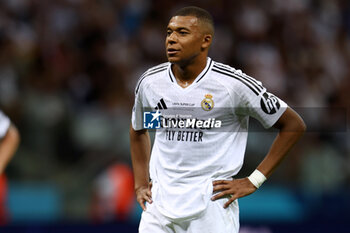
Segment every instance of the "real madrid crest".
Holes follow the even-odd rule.
[[[212,110],[214,106],[213,96],[210,94],[206,94],[204,99],[201,102],[201,106],[203,110],[208,111]]]

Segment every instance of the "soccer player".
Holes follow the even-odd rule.
[[[5,206],[7,189],[7,185],[6,178],[4,174],[4,170],[16,151],[18,147],[20,137],[17,128],[13,125],[8,117],[0,110],[0,225],[7,223],[7,215]]]
[[[208,57],[208,51],[212,42],[214,31],[213,19],[207,11],[196,7],[186,7],[177,11],[169,21],[165,43],[168,62],[149,69],[142,75],[135,89],[135,99],[130,130],[131,151],[137,200],[143,209],[139,229],[141,233],[185,232],[204,233],[214,232],[223,233],[239,232],[239,212],[237,199],[253,193],[266,180],[305,131],[306,126],[300,116],[283,101],[266,90],[259,81],[227,65],[214,61]],[[248,178],[233,179],[242,166],[247,139],[248,122],[249,116],[258,119],[265,128],[275,127],[280,130],[264,159]],[[148,120],[152,122],[166,118],[165,113],[169,110],[175,111],[181,108],[181,114],[199,114],[202,118],[183,122],[175,115],[166,120],[174,122],[172,126],[166,123],[157,130],[152,152],[147,127],[153,124],[144,124],[146,114],[153,114],[153,118]],[[212,121],[219,118],[223,121],[205,126],[205,115]],[[154,112],[146,112],[151,108]]]

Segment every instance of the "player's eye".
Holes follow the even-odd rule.
[[[186,31],[180,31],[179,34],[181,35],[185,35],[189,33]]]
[[[167,30],[167,36],[169,36],[173,33],[172,32],[171,30]]]

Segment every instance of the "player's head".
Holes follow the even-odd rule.
[[[186,7],[182,8],[175,12],[176,13],[172,16],[192,16],[196,17],[201,25],[201,28],[204,32],[213,36],[214,34],[214,24],[213,19],[210,13],[207,11],[201,8],[193,6],[188,6],[190,7]]]
[[[182,8],[176,12],[171,18],[167,27],[166,49],[168,60],[173,63],[186,63],[198,57],[206,57],[214,34],[214,25],[212,16],[205,10],[201,8],[191,6]]]

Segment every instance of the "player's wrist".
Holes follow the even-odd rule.
[[[258,170],[256,169],[248,178],[251,183],[258,189],[266,180],[267,179],[264,174],[263,174]]]
[[[138,190],[147,189],[149,187],[149,183],[141,183],[139,184],[138,184],[134,186],[134,189],[137,193]]]

